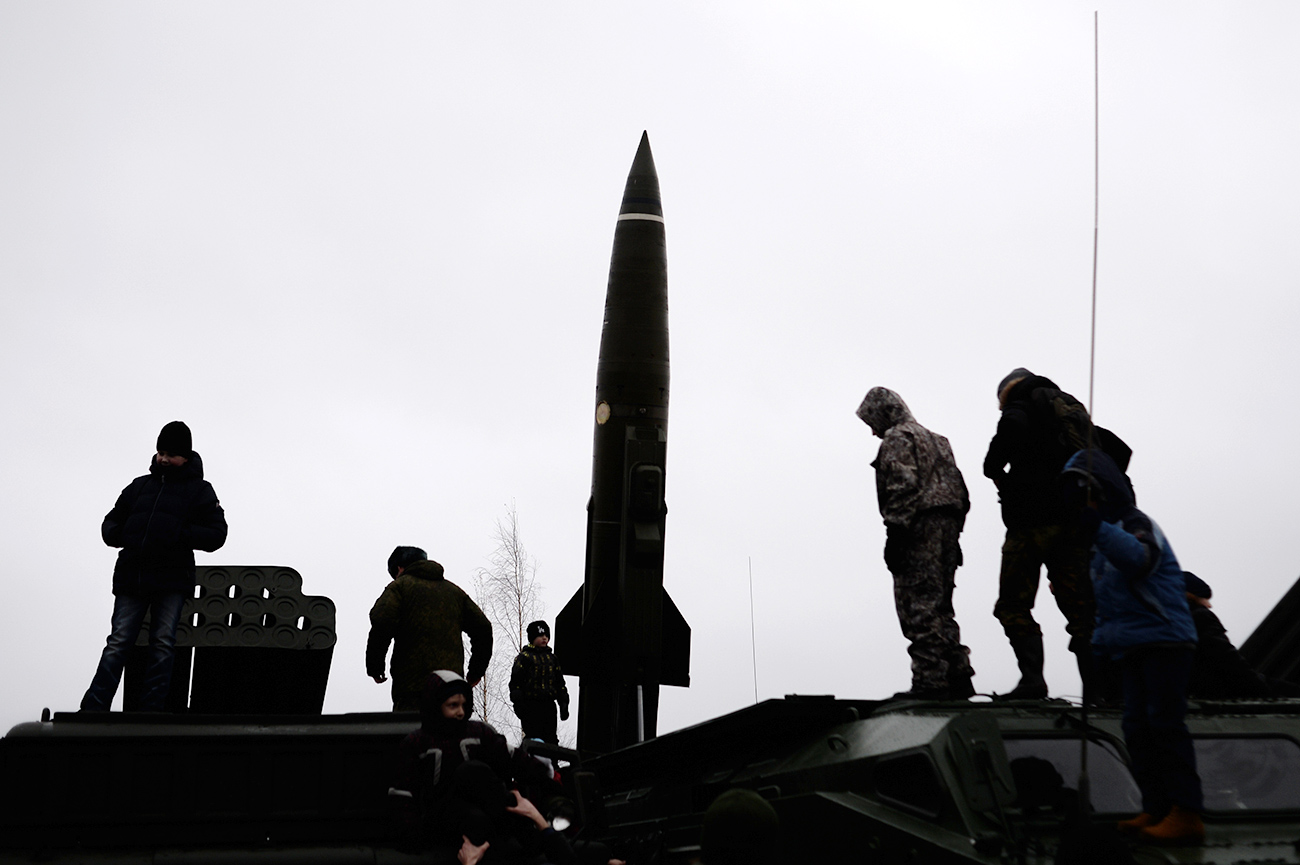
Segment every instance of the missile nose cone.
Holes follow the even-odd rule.
[[[648,132],[644,132],[628,176],[621,208],[620,215],[632,213],[648,214],[662,218],[663,214],[661,203],[658,178],[648,138]]]

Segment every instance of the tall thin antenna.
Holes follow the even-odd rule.
[[[1098,235],[1099,229],[1099,49],[1098,13],[1094,10],[1094,242],[1092,268],[1090,344],[1089,399],[1088,410],[1091,418],[1094,410],[1095,352],[1097,288]]]
[[[1094,426],[1091,422],[1093,415],[1095,356],[1097,254],[1098,242],[1099,206],[1099,38],[1098,13],[1094,10],[1094,245],[1093,256],[1089,388],[1089,437],[1087,453],[1087,473],[1089,480],[1089,498],[1091,499],[1092,456],[1094,447]],[[1090,781],[1088,763],[1089,724],[1088,717],[1089,700],[1095,698],[1089,691],[1089,676],[1085,669],[1090,663],[1081,664],[1081,697],[1079,773],[1076,785],[1079,821],[1081,826],[1087,826],[1091,810]],[[1081,653],[1080,657],[1088,657]]]
[[[758,700],[756,662],[756,646],[754,622],[753,588],[752,573],[752,557],[748,557],[749,575],[749,591],[751,622],[751,655],[753,674],[754,696],[754,703],[757,704]]]

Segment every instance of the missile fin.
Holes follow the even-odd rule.
[[[691,629],[665,589],[663,595],[662,622],[662,661],[660,683],[666,685],[689,687],[690,681],[689,676]]]

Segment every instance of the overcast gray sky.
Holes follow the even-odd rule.
[[[390,695],[363,675],[367,612],[385,584],[384,559],[396,543],[423,545],[463,587],[491,551],[493,523],[513,499],[552,619],[581,582],[591,455],[594,377],[610,248],[622,187],[642,130],[648,130],[660,175],[668,240],[672,373],[665,584],[693,629],[692,688],[663,691],[661,731],[697,722],[753,702],[747,563],[752,556],[758,697],[812,692],[876,698],[909,685],[869,465],[877,443],[852,412],[871,385],[899,390],[921,422],[949,437],[973,495],[955,604],[982,691],[1009,689],[1018,676],[993,608],[1002,531],[994,490],[979,468],[998,417],[994,389],[1006,371],[1023,364],[1087,399],[1093,188],[1093,3],[784,3],[60,3],[0,4],[0,565],[7,611],[0,641],[0,727],[78,705],[109,629],[113,552],[99,541],[99,523],[123,486],[145,469],[161,424],[186,420],[232,527],[226,548],[199,563],[290,565],[339,607],[338,637],[326,711],[385,710]],[[1300,8],[1292,3],[1177,3],[1101,4],[1101,221],[1095,417],[1130,442],[1139,503],[1164,527],[1182,563],[1216,588],[1216,611],[1240,643],[1297,577],[1297,293],[1300,222]],[[1054,693],[1078,694],[1062,621],[1044,587],[1040,600]]]

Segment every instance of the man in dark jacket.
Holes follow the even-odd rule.
[[[885,562],[893,577],[897,615],[912,658],[912,689],[895,697],[918,699],[966,699],[974,694],[968,649],[962,644],[952,605],[956,568],[963,562],[959,539],[969,507],[968,492],[947,439],[918,424],[900,395],[884,387],[871,388],[856,413],[882,441],[872,465],[876,472],[879,510],[886,526]]]
[[[141,707],[144,711],[162,711],[170,683],[177,624],[186,598],[191,595],[196,581],[194,549],[212,552],[223,546],[228,532],[224,514],[212,485],[203,479],[203,462],[192,448],[192,435],[186,424],[175,420],[162,428],[148,474],[137,478],[123,490],[100,528],[107,545],[121,548],[113,575],[114,608],[111,632],[92,683],[80,702],[84,711],[108,711],[119,684],[129,648],[135,643],[147,611],[150,616],[149,653],[144,675],[144,694]]]
[[[529,642],[516,657],[509,682],[509,694],[516,716],[520,719],[523,739],[532,738],[558,745],[556,707],[558,702],[560,720],[568,720],[569,695],[558,663],[549,645],[550,632],[547,622],[539,620],[528,624],[526,632]]]
[[[997,485],[1006,535],[1002,553],[999,594],[994,610],[1015,653],[1022,677],[1014,690],[997,696],[1002,699],[1042,699],[1049,693],[1043,676],[1044,652],[1041,628],[1031,614],[1044,564],[1056,602],[1066,620],[1070,651],[1075,654],[1084,681],[1093,679],[1090,644],[1094,617],[1094,603],[1088,565],[1090,544],[1063,503],[1059,475],[1070,456],[1089,442],[1073,442],[1052,403],[1078,407],[1077,401],[1060,391],[1051,380],[1019,367],[1001,381],[997,391],[1002,415],[984,463],[984,474]],[[1082,424],[1089,424],[1084,411]]]
[[[491,624],[476,604],[459,587],[445,579],[442,565],[427,558],[427,554],[418,547],[398,546],[388,560],[388,573],[393,578],[370,611],[371,628],[366,649],[366,671],[377,684],[387,681],[385,662],[389,644],[394,643],[391,667],[394,711],[412,711],[420,708],[421,694],[428,676],[434,670],[453,670],[459,675],[465,668],[462,632],[470,636],[471,655],[466,676],[471,687],[476,686],[485,673],[491,656],[493,639]]]
[[[1183,571],[1188,607],[1197,632],[1197,645],[1188,688],[1188,695],[1195,698],[1211,699],[1265,698],[1279,696],[1293,696],[1286,687],[1277,688],[1251,667],[1228,638],[1224,625],[1211,610],[1212,591],[1204,581],[1191,572]]]

